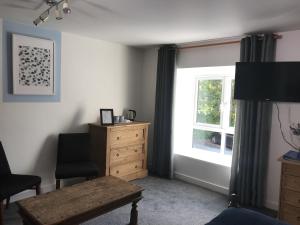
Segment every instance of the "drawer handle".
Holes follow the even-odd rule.
[[[138,134],[136,134],[136,137],[138,137]]]
[[[135,149],[134,152],[137,152],[137,149]]]
[[[117,140],[121,139],[119,138],[121,137],[117,137]]]
[[[116,173],[119,174],[119,170],[117,170]]]
[[[136,166],[135,164],[135,168],[138,168],[137,164]]]
[[[116,156],[119,157],[119,153],[117,153]]]

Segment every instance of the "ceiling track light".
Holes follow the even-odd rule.
[[[64,0],[63,6],[63,10],[64,14],[70,14],[71,12],[71,10],[69,6],[69,0]]]
[[[49,19],[49,15],[50,13],[48,9],[47,11],[46,11],[40,15],[40,18],[42,22],[44,22],[48,20]]]
[[[61,10],[60,10],[58,5],[56,5],[55,12],[55,16],[56,20],[60,20],[63,19],[62,13]]]
[[[71,9],[69,4],[69,0],[62,0],[58,1],[52,0],[48,0],[47,3],[49,6],[49,8],[43,12],[40,16],[33,21],[33,23],[36,27],[37,26],[46,21],[50,16],[51,10],[52,12],[55,7],[55,16],[56,20],[61,20],[63,19],[62,12],[66,15],[71,14]],[[62,4],[62,7],[59,7],[61,6]],[[62,8],[62,11],[61,9]]]

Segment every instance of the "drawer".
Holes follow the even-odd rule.
[[[283,184],[283,188],[286,188],[292,190],[299,191],[300,189],[300,177],[293,176],[289,175],[283,175],[282,178]]]
[[[138,172],[138,171],[142,170],[143,165],[143,161],[136,161],[131,163],[125,164],[118,166],[112,167],[110,170],[110,175],[118,177],[120,177],[128,175],[132,173]]]
[[[121,130],[115,129],[111,131],[111,147],[115,147],[120,146],[120,147],[129,145],[135,143],[143,143],[145,140],[144,133],[144,129],[140,128],[135,128],[137,129],[123,129]]]
[[[300,208],[289,205],[290,204],[283,203],[281,207],[281,210],[284,212],[289,212],[294,214],[298,214],[296,215],[300,216]]]
[[[296,176],[300,177],[300,170],[298,165],[296,165],[284,163],[282,166],[283,166],[282,172],[283,170],[283,175],[289,175]]]
[[[280,220],[283,220],[288,223],[294,225],[300,225],[300,208],[294,207],[287,204],[282,204],[281,208],[282,212],[281,213]]]
[[[298,192],[286,189],[283,189],[282,192],[283,203],[287,203],[292,206],[299,207],[300,207],[300,192]]]
[[[112,149],[110,153],[110,162],[111,166],[116,163],[122,163],[132,161],[137,161],[143,159],[144,155],[143,146],[142,144],[140,145],[136,145],[119,148]]]

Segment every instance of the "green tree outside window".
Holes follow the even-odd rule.
[[[198,81],[198,87],[197,108],[197,112],[196,121],[200,123],[216,124],[216,125],[220,124],[220,106],[222,94],[222,80],[200,80],[202,81]]]

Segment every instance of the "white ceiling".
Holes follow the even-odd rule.
[[[161,44],[166,43],[182,43],[236,36],[246,33],[264,31],[280,31],[300,29],[300,0],[70,0],[72,9],[72,14],[68,16],[63,20],[59,21],[52,19],[40,26],[44,27],[69,32],[115,42],[136,46]],[[32,22],[41,12],[47,8],[45,4],[37,10],[43,0],[0,0],[0,17],[23,23],[33,24]]]

